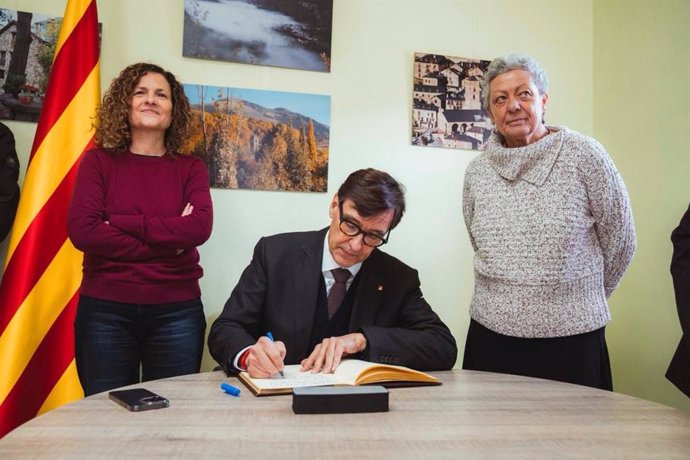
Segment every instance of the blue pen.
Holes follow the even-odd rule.
[[[221,383],[220,386],[221,390],[226,393],[230,395],[235,397],[239,396],[241,392],[240,389],[227,383]]]
[[[266,333],[266,337],[273,342],[274,342],[274,339],[272,334],[270,331]],[[279,373],[283,379],[285,378],[284,373],[283,371],[279,371]]]

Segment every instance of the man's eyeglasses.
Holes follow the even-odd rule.
[[[340,218],[339,229],[346,235],[352,237],[362,234],[363,236],[363,243],[368,246],[373,247],[378,247],[387,243],[390,232],[390,230],[384,235],[382,236],[362,230],[359,225],[343,217],[343,202],[339,200],[339,206]]]

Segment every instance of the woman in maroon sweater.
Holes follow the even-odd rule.
[[[202,159],[180,152],[191,121],[191,108],[181,85],[172,74],[153,64],[139,63],[127,67],[113,81],[98,112],[95,139],[98,148],[87,152],[81,161],[68,217],[68,233],[75,247],[84,252],[83,277],[75,326],[75,351],[78,374],[86,396],[137,382],[199,372],[206,323],[198,281],[203,273],[196,248],[210,237],[212,226],[212,207],[207,169]]]

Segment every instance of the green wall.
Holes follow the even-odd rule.
[[[634,212],[638,240],[638,249],[632,264],[611,301],[613,319],[607,330],[614,376],[614,389],[618,391],[690,410],[690,399],[664,378],[664,374],[681,335],[669,269],[672,248],[669,237],[690,202],[690,31],[690,0],[594,0],[593,7],[594,135],[611,153],[628,187]]]
[[[426,298],[453,331],[462,350],[469,320],[468,307],[473,288],[472,253],[461,215],[461,190],[465,167],[477,152],[422,148],[409,145],[413,56],[416,51],[486,59],[512,52],[527,52],[539,60],[550,76],[549,121],[592,135],[608,148],[629,187],[637,225],[639,248],[631,267],[610,302],[614,319],[607,329],[616,391],[690,409],[690,401],[663,377],[680,335],[669,271],[671,248],[668,236],[690,201],[688,146],[690,100],[688,96],[690,0],[425,0],[334,0],[333,66],[330,74],[192,59],[181,56],[183,0],[98,0],[99,18],[103,25],[101,80],[104,88],[123,66],[138,61],[152,61],[172,70],[183,82],[331,95],[331,157],[328,194],[316,194],[213,189],[215,220],[212,238],[200,248],[205,275],[201,282],[208,323],[215,319],[251,255],[252,248],[259,236],[285,231],[319,228],[328,222],[327,206],[338,184],[354,169],[371,166],[387,170],[408,187],[408,211],[385,249],[419,270]],[[0,0],[1,7],[59,16],[64,12],[65,0]],[[16,135],[23,176],[36,125],[32,123],[7,122]],[[440,12],[429,19],[419,13],[422,2],[427,11]],[[211,370],[215,363],[205,354],[203,370]],[[142,47],[141,30],[150,31]],[[0,243],[0,262],[4,257],[4,245]]]

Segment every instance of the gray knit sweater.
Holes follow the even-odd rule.
[[[632,258],[636,244],[632,213],[625,185],[605,149],[593,139],[563,127],[548,127],[552,132],[534,144],[517,148],[504,148],[499,133],[492,134],[485,151],[471,162],[466,171],[463,195],[463,214],[474,250],[475,286],[470,312],[472,318],[491,330],[505,335],[530,338],[568,336],[587,332],[603,327],[611,318],[606,299],[617,286]]]

